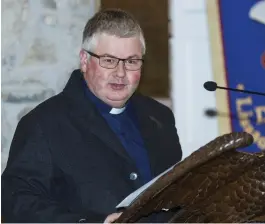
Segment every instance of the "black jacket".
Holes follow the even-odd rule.
[[[89,222],[103,222],[107,215],[116,211],[115,206],[129,194],[141,186],[139,179],[131,180],[130,174],[137,171],[135,166],[116,136],[92,103],[87,99],[83,86],[83,77],[78,69],[71,76],[64,90],[59,94],[42,103],[21,119],[18,125],[12,142],[7,166],[2,175],[2,222],[77,222],[84,217]],[[150,98],[135,93],[131,99],[139,121],[140,129],[148,153],[152,171],[155,176],[162,172],[177,162],[181,160],[182,155],[173,115],[170,109]]]

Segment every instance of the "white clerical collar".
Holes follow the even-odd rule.
[[[110,112],[108,113],[113,114],[120,114],[127,108],[125,107],[121,108],[112,108]]]

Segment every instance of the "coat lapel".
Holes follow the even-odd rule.
[[[159,129],[163,128],[162,127],[162,123],[154,116],[150,110],[147,110],[145,106],[146,106],[144,101],[141,100],[142,96],[137,94],[135,94],[132,98],[132,102],[135,113],[136,114],[139,125],[140,132],[144,142],[145,147],[148,153],[151,170],[153,175],[156,176],[157,174],[156,170],[157,160],[159,158],[158,151],[159,147],[159,143],[156,139],[158,134]]]
[[[79,126],[85,129],[83,133],[91,132],[96,136],[104,143],[114,151],[120,156],[124,158],[127,162],[133,164],[132,160],[127,153],[125,149],[118,138],[109,126],[105,120],[97,110],[94,104],[90,101],[86,95],[83,83],[83,75],[79,70],[75,70],[72,74],[63,92],[67,97],[71,98],[71,102],[75,104],[69,107],[74,111],[74,115],[79,117],[78,121],[80,122]]]
[[[113,150],[120,156],[122,157],[130,163],[133,163],[127,152],[121,143],[119,139],[109,126],[108,124],[102,116],[96,111],[92,116],[91,114],[89,119],[88,117],[89,127],[89,131],[98,137],[103,142]],[[87,119],[86,117],[85,120]]]

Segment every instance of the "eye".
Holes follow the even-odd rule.
[[[136,64],[138,63],[138,60],[134,59],[129,59],[126,61],[128,64],[133,64],[131,65]]]
[[[109,57],[106,57],[102,58],[103,62],[106,63],[111,64],[116,63],[116,59]]]

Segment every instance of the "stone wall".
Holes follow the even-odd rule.
[[[2,141],[1,146],[2,156],[1,171],[5,168],[11,141],[19,119],[37,105],[46,99],[61,91],[65,84],[72,70],[79,67],[79,60],[78,56],[81,44],[82,32],[84,26],[86,22],[94,13],[97,9],[97,0],[2,0],[2,96],[1,100],[2,106]]]

